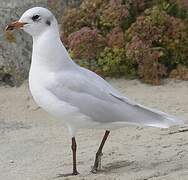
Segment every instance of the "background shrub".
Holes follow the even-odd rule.
[[[187,27],[186,23],[182,20],[178,18],[170,16],[163,10],[161,10],[157,5],[151,8],[146,10],[143,15],[139,16],[137,19],[126,32],[126,37],[127,41],[126,48],[128,57],[137,61],[138,65],[138,74],[140,78],[147,82],[154,84],[160,84],[160,79],[163,77],[168,76],[170,71],[175,68],[179,64],[188,65],[188,40]]]
[[[102,73],[104,76],[117,77],[123,76],[131,78],[135,76],[136,76],[136,64],[127,58],[125,53],[125,49],[121,48],[110,48],[106,47],[102,53],[101,53],[99,58],[98,59],[99,68],[101,68]]]
[[[104,39],[102,35],[100,35],[97,29],[92,29],[88,27],[84,27],[79,30],[70,34],[68,37],[68,45],[73,54],[73,57],[77,59],[83,59],[90,60],[95,59],[99,56],[100,52],[104,49],[106,43],[105,42],[105,37]]]
[[[168,77],[175,77],[179,79],[187,79],[185,73],[188,67],[188,4],[186,0],[91,0],[82,0],[80,6],[72,6],[66,10],[61,19],[62,39],[72,56],[79,64],[92,70],[104,76],[118,77],[122,76],[132,78],[136,77],[140,79],[144,82],[157,85],[161,83],[161,79]]]

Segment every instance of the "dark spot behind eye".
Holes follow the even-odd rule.
[[[32,15],[32,20],[35,21],[37,21],[38,20],[40,16],[38,15],[34,15],[33,17]]]
[[[52,23],[48,20],[47,19],[46,24],[50,26],[51,24]]]

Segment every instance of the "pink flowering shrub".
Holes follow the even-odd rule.
[[[75,6],[76,1],[73,0],[67,1],[70,5],[62,16],[61,21],[61,36],[62,40],[68,49],[72,57],[76,61],[82,66],[86,67],[104,76],[109,76],[118,77],[122,76],[129,77],[138,77],[144,82],[156,85],[160,84],[162,79],[166,77],[175,77],[185,79],[187,79],[188,55],[188,5],[187,0],[91,0],[82,0],[80,6]],[[58,13],[65,10],[63,2],[49,0],[51,7],[55,9],[59,7]]]
[[[141,79],[146,82],[154,84],[160,84],[160,78],[167,76],[169,72],[179,64],[188,65],[188,41],[187,26],[183,20],[168,15],[165,11],[162,11],[156,6],[152,8],[145,11],[143,15],[138,17],[135,23],[133,23],[126,33],[126,37],[127,41],[126,46],[126,50],[128,58],[135,60],[138,64],[138,74]]]

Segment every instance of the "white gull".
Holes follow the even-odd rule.
[[[63,121],[68,127],[72,140],[73,162],[73,175],[77,175],[78,173],[76,165],[76,143],[75,136],[78,129],[83,128],[100,128],[106,130],[106,131],[100,146],[96,154],[95,161],[92,172],[96,172],[98,170],[100,163],[100,158],[102,154],[102,149],[111,129],[114,129],[129,125],[150,126],[164,128],[168,128],[169,126],[184,123],[179,119],[160,111],[149,108],[134,102],[125,97],[98,75],[74,63],[61,41],[57,21],[53,14],[47,9],[40,7],[36,7],[26,11],[19,20],[9,24],[6,29],[9,30],[18,29],[22,29],[31,35],[33,39],[33,49],[31,66],[29,74],[29,86],[33,97],[37,104],[50,114]]]

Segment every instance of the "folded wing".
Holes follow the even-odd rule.
[[[117,91],[110,86],[107,82],[100,77],[94,73],[88,70],[84,69],[80,69],[77,71],[70,71],[64,72],[59,75],[57,79],[56,87],[47,87],[59,100],[65,101],[73,106],[77,107],[81,113],[86,115],[92,118],[95,122],[105,123],[122,122],[126,124],[140,125],[167,128],[172,125],[180,124],[184,123],[179,119],[167,114],[144,106],[136,103],[123,96]]]

